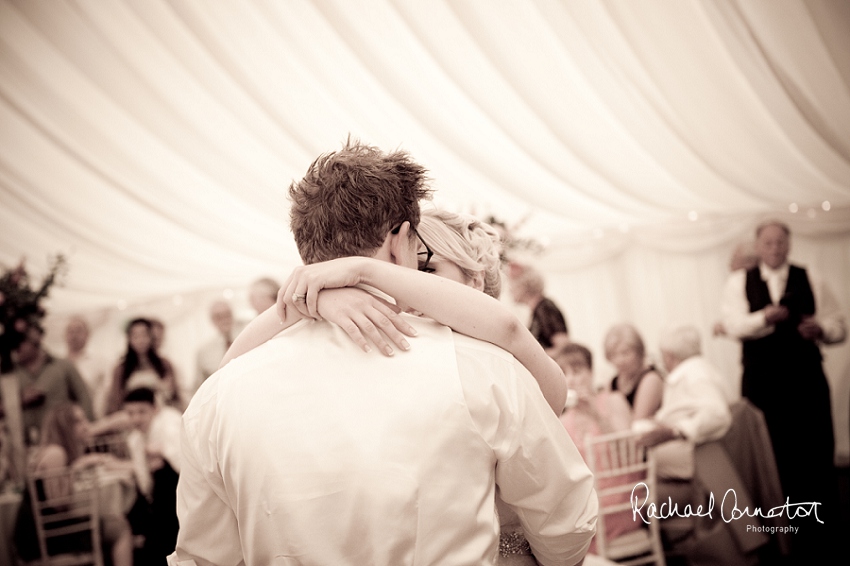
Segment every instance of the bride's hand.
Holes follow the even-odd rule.
[[[367,352],[371,351],[370,340],[384,355],[391,356],[395,352],[386,337],[400,349],[409,351],[410,347],[404,335],[415,336],[417,331],[399,315],[400,308],[361,289],[341,288],[339,289],[324,289],[318,298],[318,311],[321,317],[341,327],[357,345]]]
[[[329,288],[352,287],[361,282],[362,268],[367,259],[362,257],[346,257],[318,263],[296,267],[278,292],[277,307],[279,317],[284,321],[287,308],[294,308],[304,316],[315,319],[320,318],[317,305],[318,293],[323,289]]]

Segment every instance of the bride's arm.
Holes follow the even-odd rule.
[[[298,308],[307,316],[317,316],[316,303],[320,291],[329,287],[347,286],[363,283],[374,287],[395,298],[398,303],[414,309],[459,332],[497,345],[514,355],[536,379],[545,398],[557,416],[562,412],[566,397],[566,383],[560,367],[550,358],[517,317],[496,299],[471,287],[445,278],[365,257],[351,257],[296,268],[279,293],[278,305],[285,304],[286,313]],[[308,295],[305,302],[292,303],[292,293]]]
[[[397,314],[398,308],[367,292],[357,289],[343,288],[339,289],[326,289],[321,296],[321,310],[329,320],[344,329],[354,341],[367,352],[371,350],[369,340],[386,355],[393,355],[393,347],[384,339],[387,335],[400,349],[409,349],[409,345],[401,332],[411,336],[415,335],[415,330]],[[256,317],[240,332],[226,352],[219,366],[220,369],[230,361],[267,341],[283,330],[293,325],[304,317],[297,309],[273,306]]]

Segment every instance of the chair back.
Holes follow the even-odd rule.
[[[94,474],[81,475],[66,467],[29,473],[27,480],[41,557],[37,563],[46,566],[70,566],[85,565],[104,566],[101,543],[98,482]]]
[[[655,461],[651,453],[636,443],[637,434],[628,430],[604,435],[589,436],[584,440],[587,463],[594,475],[595,487],[599,500],[599,513],[596,538],[597,553],[601,556],[622,564],[633,565],[654,563],[659,566],[665,566],[665,561],[658,522],[651,519],[647,530],[641,521],[641,528],[634,529],[613,538],[609,536],[609,527],[618,520],[622,521],[625,514],[631,515],[633,510],[631,497],[636,485],[643,483],[647,486],[648,494],[641,489],[639,495],[649,497],[643,505],[644,513],[649,503],[655,503],[656,481]]]

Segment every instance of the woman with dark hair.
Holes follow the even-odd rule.
[[[113,455],[101,453],[85,453],[86,444],[90,436],[89,422],[81,407],[75,403],[63,402],[50,408],[43,419],[39,446],[32,454],[28,468],[31,472],[39,472],[68,467],[77,470],[96,465],[123,467]],[[133,541],[130,526],[125,517],[116,515],[102,515],[101,520],[101,530],[104,549],[111,557],[113,566],[128,566],[133,564]],[[16,520],[15,543],[18,554],[22,559],[29,561],[36,559],[40,554],[30,495],[26,492]],[[53,552],[70,552],[84,550],[91,540],[87,532],[71,534],[55,539]],[[45,481],[41,488],[45,491],[39,495],[52,498],[66,496],[71,488],[67,483]]]
[[[182,408],[172,365],[166,358],[160,356],[153,345],[153,336],[152,323],[146,318],[137,318],[130,321],[127,327],[128,346],[125,354],[113,373],[113,382],[107,401],[107,415],[121,410],[124,397],[128,391],[142,387],[153,389],[164,403]]]

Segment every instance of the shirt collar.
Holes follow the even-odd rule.
[[[759,263],[760,275],[763,280],[767,280],[773,277],[778,277],[782,279],[787,279],[789,268],[789,264],[786,262],[777,268],[775,269],[768,266],[763,262]]]
[[[678,364],[667,376],[665,380],[665,384],[674,384],[681,380],[688,372],[691,366],[697,363],[697,361],[702,356],[698,354],[685,359]]]

